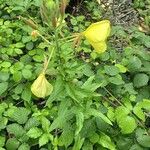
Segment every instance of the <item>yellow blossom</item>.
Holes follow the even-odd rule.
[[[109,37],[110,31],[110,21],[108,20],[105,20],[95,23],[92,24],[82,33],[86,38],[90,44],[94,47],[95,51],[99,53],[103,53],[107,48],[106,42],[108,35]]]
[[[34,95],[40,98],[44,98],[52,93],[53,89],[53,87],[47,80],[44,73],[41,73],[38,77],[33,83],[31,86],[31,90]]]

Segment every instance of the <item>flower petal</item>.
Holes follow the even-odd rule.
[[[45,74],[43,73],[41,73],[38,77],[33,83],[31,86],[31,90],[34,95],[40,98],[44,98],[49,95],[50,95],[53,90],[53,86],[49,83],[45,77]]]

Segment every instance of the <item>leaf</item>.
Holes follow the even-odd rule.
[[[30,146],[26,143],[24,143],[20,145],[18,149],[19,150],[30,150]]]
[[[3,116],[0,120],[0,131],[5,128],[8,122],[8,118],[4,117]]]
[[[129,116],[125,116],[125,117],[120,119],[118,122],[120,129],[121,127],[121,132],[124,134],[130,134],[131,133],[136,129],[137,125],[134,118],[133,118]]]
[[[145,109],[149,111],[150,111],[150,100],[144,99],[143,101],[136,104],[133,110],[134,114],[143,121],[145,122],[145,115],[143,111],[143,109]]]
[[[88,114],[89,114],[95,117],[99,117],[107,123],[111,125],[112,125],[111,121],[104,115],[99,111],[95,109],[92,108],[88,110]]]
[[[25,88],[24,86],[24,89],[21,95],[21,98],[25,101],[29,103],[31,99],[31,91],[29,87],[30,86],[26,86]]]
[[[22,72],[23,77],[26,79],[30,79],[32,76],[32,72],[28,69],[23,69]]]
[[[115,145],[111,140],[111,138],[105,134],[103,133],[101,133],[100,138],[98,143],[104,147],[110,150],[116,150]]]
[[[58,140],[58,144],[59,146],[63,146],[63,145],[67,148],[73,141],[74,135],[74,131],[68,128],[66,129],[64,129]]]
[[[76,115],[76,125],[77,127],[75,132],[75,136],[77,136],[81,130],[83,126],[84,118],[84,116],[82,112],[78,112]]]
[[[10,134],[16,135],[14,136],[18,138],[24,135],[22,134],[25,134],[25,131],[21,125],[14,123],[13,124],[9,124],[6,129],[8,130],[6,131]]]
[[[26,129],[24,130],[28,130],[34,127],[36,127],[40,124],[38,120],[34,117],[33,117],[29,118],[29,119],[26,123],[24,128]]]
[[[39,139],[39,145],[40,147],[48,143],[49,139],[49,136],[47,134],[43,134]]]
[[[135,75],[133,80],[134,86],[135,87],[139,88],[148,84],[149,78],[149,76],[143,73],[139,73]]]
[[[60,97],[64,90],[64,80],[63,82],[62,77],[58,76],[55,83],[53,92],[52,92],[47,101],[46,105],[48,106],[54,101]]]
[[[115,84],[116,85],[120,85],[124,84],[124,81],[123,81],[121,76],[119,74],[115,76],[109,78],[109,82]]]
[[[127,70],[128,69],[124,66],[120,64],[115,64],[116,67],[118,67],[121,73],[125,73]]]
[[[31,138],[35,139],[41,136],[42,134],[42,130],[36,127],[31,128],[27,133],[27,137],[28,136]]]
[[[141,60],[137,57],[135,56],[131,56],[129,60],[129,62],[128,66],[127,66],[130,71],[135,71],[141,68],[142,64]]]
[[[118,67],[114,66],[111,66],[105,65],[104,68],[105,73],[111,76],[114,76],[118,74],[119,72],[119,71]]]
[[[141,146],[149,148],[150,146],[150,137],[145,129],[139,128],[136,130],[136,139],[137,141]]]
[[[89,77],[87,81],[83,84],[81,88],[86,90],[89,91],[93,92],[102,85],[98,83],[93,83],[93,81],[95,78],[95,76],[90,76],[92,77]]]
[[[3,81],[7,81],[9,78],[9,73],[5,72],[2,72],[1,70],[0,75],[0,82]]]
[[[78,136],[75,137],[75,143],[72,150],[81,150],[81,148],[84,142],[84,138],[81,138],[79,134]]]
[[[1,95],[7,90],[8,86],[8,82],[3,82],[1,83],[0,84],[0,95]]]
[[[5,137],[1,136],[0,137],[0,147],[3,147],[5,144]]]
[[[30,111],[27,109],[23,107],[19,107],[18,109],[17,107],[11,117],[20,124],[24,124],[28,119],[28,115],[30,114]]]
[[[50,126],[50,122],[46,117],[42,116],[41,120],[42,124],[42,129],[46,132],[48,133],[49,131]]]
[[[20,143],[19,142],[16,138],[9,138],[6,143],[6,149],[9,150],[17,150],[17,148],[18,148]]]

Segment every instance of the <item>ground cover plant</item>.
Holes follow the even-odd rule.
[[[100,0],[69,0],[0,0],[0,150],[104,150],[150,150],[150,88],[149,84],[150,76],[150,15],[150,0],[135,0],[131,1],[125,0],[110,1]]]

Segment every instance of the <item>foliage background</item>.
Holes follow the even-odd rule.
[[[0,150],[22,150],[37,149],[44,150],[48,149],[71,150],[104,150],[108,149],[113,150],[148,150],[150,147],[150,132],[149,128],[150,120],[149,116],[150,108],[150,89],[149,85],[150,71],[150,54],[149,50],[150,46],[150,30],[149,26],[150,22],[150,4],[149,0],[121,1],[100,1],[100,5],[97,1],[71,1],[67,7],[66,12],[66,18],[61,30],[63,37],[59,34],[56,36],[53,29],[44,24],[40,15],[40,10],[41,0],[0,0],[0,86]],[[106,52],[102,54],[95,53],[92,48],[86,40],[82,40],[79,47],[73,49],[71,41],[64,39],[74,33],[83,31],[92,23],[103,19],[109,19],[112,24],[112,31],[108,43],[108,48]],[[44,55],[48,55],[53,47],[39,37],[35,38],[31,37],[32,28],[17,16],[33,19],[36,23],[41,34],[52,43],[58,42],[58,49],[60,50],[55,52],[47,70],[47,78],[54,87],[52,94],[48,97],[41,99],[34,96],[31,92],[30,87],[41,71],[43,66]]]

